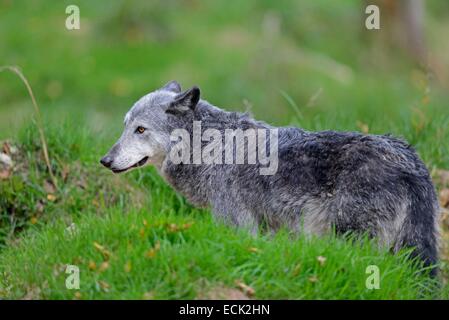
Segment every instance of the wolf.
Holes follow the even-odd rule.
[[[413,148],[404,141],[389,135],[371,135],[354,132],[341,132],[331,131],[311,132],[295,127],[278,127],[277,156],[277,172],[271,175],[261,175],[259,171],[260,164],[214,164],[174,163],[169,155],[177,142],[171,138],[171,133],[180,128],[192,134],[194,121],[201,121],[201,130],[214,129],[224,133],[228,129],[263,129],[270,130],[276,128],[266,123],[255,120],[247,113],[227,112],[200,98],[200,89],[195,86],[183,92],[178,82],[171,81],[159,89],[146,95],[136,102],[126,115],[122,135],[100,162],[116,174],[147,165],[154,165],[161,176],[178,192],[194,205],[200,207],[210,207],[216,220],[256,233],[263,229],[275,232],[282,227],[307,234],[322,235],[333,231],[339,234],[367,234],[395,252],[403,248],[413,248],[412,256],[421,259],[435,274],[438,257],[438,230],[437,226],[439,207],[434,187],[427,169]]]

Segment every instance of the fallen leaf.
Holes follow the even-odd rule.
[[[318,282],[318,278],[316,276],[312,276],[308,278],[309,281],[313,283],[314,283]]]
[[[449,189],[444,189],[440,191],[439,195],[439,199],[441,207],[445,208],[449,208]]]
[[[103,246],[96,242],[94,242],[94,246],[103,256],[106,260],[109,259],[112,254]]]
[[[97,250],[101,251],[101,252],[105,250],[105,248],[103,246],[96,242],[94,242],[94,246]]]
[[[243,291],[243,293],[250,297],[254,295],[255,294],[255,290],[251,287],[239,280],[236,280],[235,283],[239,288],[239,289]]]
[[[110,285],[106,282],[102,280],[99,280],[98,283],[102,289],[106,292],[108,292],[110,287]]]
[[[253,253],[258,253],[261,251],[257,248],[255,247],[251,247],[247,249],[249,250],[248,251],[252,252]]]
[[[186,230],[190,228],[193,224],[193,222],[189,222],[191,223],[186,223],[180,226],[177,225],[173,223],[167,225],[166,228],[167,228],[169,232],[177,232]]]
[[[31,216],[30,223],[34,225],[35,224],[36,224],[38,220],[34,215],[32,218]]]
[[[98,267],[99,272],[103,272],[109,268],[109,262],[107,261],[105,261],[101,263],[99,269]]]
[[[51,202],[57,201],[56,200],[56,196],[52,194],[48,194],[47,196],[47,200]]]
[[[327,259],[327,258],[322,256],[318,256],[317,259],[320,265],[323,266],[325,263]]]
[[[89,260],[88,269],[93,271],[97,269],[97,266],[95,262],[91,260],[90,262]]]
[[[170,232],[178,232],[179,230],[178,226],[177,225],[172,223],[173,224],[169,224],[167,227]]]
[[[145,254],[145,257],[150,258],[156,257],[155,256],[157,252],[157,251],[152,248],[153,249],[149,249]]]
[[[154,247],[150,249],[145,253],[145,257],[150,258],[151,258],[155,257],[157,253],[160,249],[160,242],[157,242]]]
[[[189,222],[191,223],[187,223],[183,224],[182,229],[185,230],[189,229],[193,224],[193,222]]]
[[[82,296],[80,292],[78,291],[77,290],[74,294],[74,299],[79,300],[83,297]]]

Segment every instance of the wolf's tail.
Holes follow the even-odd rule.
[[[434,188],[430,181],[423,185],[421,180],[421,184],[412,184],[413,187],[409,187],[410,205],[405,219],[394,246],[394,251],[398,251],[402,248],[409,248],[413,247],[412,258],[416,257],[422,260],[426,267],[432,267],[430,274],[436,276],[438,270],[435,265],[438,261],[438,223],[439,207]]]

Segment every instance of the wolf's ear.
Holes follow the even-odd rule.
[[[164,85],[160,90],[170,91],[176,93],[180,93],[181,91],[181,86],[178,82],[173,80]]]
[[[198,103],[200,99],[200,89],[195,86],[190,89],[184,92],[177,95],[174,100],[169,106],[166,111],[166,113],[175,114],[182,114],[189,111],[194,110]]]

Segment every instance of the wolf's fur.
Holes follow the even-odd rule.
[[[168,183],[195,205],[202,207],[211,207],[215,217],[232,225],[245,228],[255,232],[263,225],[274,231],[283,226],[296,231],[314,234],[324,234],[333,228],[339,233],[367,233],[395,251],[405,247],[415,247],[414,254],[422,258],[427,266],[437,263],[437,226],[438,204],[434,188],[427,169],[411,146],[403,141],[388,135],[366,135],[354,132],[336,132],[332,131],[312,132],[293,127],[279,127],[278,156],[278,172],[273,175],[259,175],[258,165],[242,165],[216,164],[212,165],[174,164],[167,156],[174,142],[170,141],[170,133],[175,129],[182,128],[192,132],[192,121],[202,121],[202,129],[215,128],[222,132],[226,129],[273,128],[268,124],[254,120],[247,114],[224,111],[199,98],[199,89],[195,88],[182,93],[179,84],[171,82],[164,87],[141,98],[126,115],[123,135],[101,162],[115,171],[125,171],[143,159],[155,166]],[[141,135],[135,134],[136,126],[143,126],[148,129]]]

